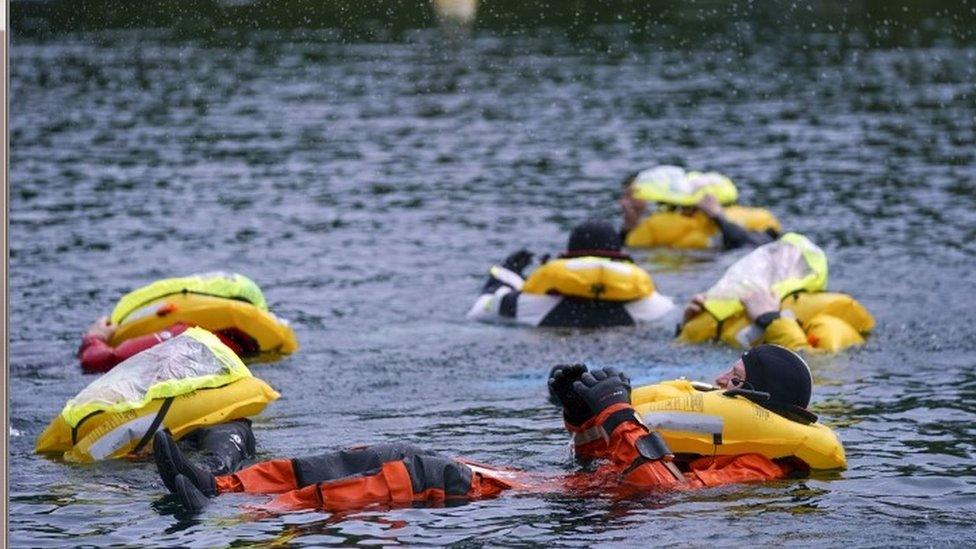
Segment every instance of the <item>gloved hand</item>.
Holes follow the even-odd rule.
[[[555,366],[551,369],[548,384],[550,398],[563,407],[564,418],[570,425],[579,426],[594,416],[585,401],[574,391],[573,386],[587,371],[587,367],[583,364],[576,364],[568,365],[563,364]]]
[[[514,252],[505,259],[502,266],[507,269],[522,276],[522,272],[531,262],[533,258],[533,254],[525,249],[521,249],[521,250]]]
[[[621,403],[630,404],[631,387],[629,378],[612,367],[607,367],[593,372],[583,374],[578,381],[573,382],[573,390],[586,404],[593,416],[597,416],[604,410],[612,405]]]

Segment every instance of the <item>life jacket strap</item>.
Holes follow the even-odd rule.
[[[153,437],[167,414],[175,397],[170,397],[165,399],[148,429],[130,453],[133,454],[138,454],[149,442]]]

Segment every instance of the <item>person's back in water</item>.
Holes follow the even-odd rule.
[[[534,255],[524,250],[513,253],[501,265],[492,268],[478,298],[468,313],[468,317],[480,320],[508,320],[533,326],[594,328],[660,321],[674,309],[673,301],[656,290],[649,274],[633,263],[632,259],[621,251],[619,235],[608,222],[588,221],[576,227],[571,233],[566,250],[555,260],[545,260],[527,277],[522,273],[531,262]]]

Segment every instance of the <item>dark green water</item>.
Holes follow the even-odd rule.
[[[705,11],[636,32],[634,23],[505,27],[497,22],[452,39],[433,28],[407,28],[356,39],[344,29],[273,29],[59,28],[18,33],[16,5],[11,50],[10,282],[11,544],[18,546],[130,545],[203,546],[290,544],[636,544],[971,545],[976,517],[976,332],[972,320],[976,282],[976,53],[968,4],[955,13],[940,9],[900,19],[879,11],[777,19],[774,9],[747,16]],[[739,183],[744,203],[767,205],[792,229],[806,233],[831,255],[831,287],[854,294],[875,314],[879,326],[864,349],[814,359],[816,410],[835,428],[847,448],[850,470],[801,480],[624,501],[524,495],[439,509],[368,510],[341,517],[315,512],[260,519],[244,508],[263,499],[226,496],[197,518],[178,513],[148,462],[70,466],[32,455],[34,438],[67,400],[88,383],[73,358],[80,330],[128,289],[160,277],[217,269],[243,271],[263,285],[273,309],[293,322],[303,349],[286,361],[252,368],[284,395],[255,423],[261,458],[298,455],[356,443],[404,440],[476,460],[557,474],[573,470],[557,410],[545,404],[544,376],[552,363],[569,360],[621,367],[640,383],[683,375],[706,380],[737,355],[725,347],[676,347],[667,333],[644,327],[592,332],[530,330],[468,323],[463,317],[490,264],[518,247],[555,252],[573,224],[589,216],[614,218],[618,181],[631,169],[664,161],[724,171]],[[660,290],[682,301],[713,283],[736,256],[639,252]]]

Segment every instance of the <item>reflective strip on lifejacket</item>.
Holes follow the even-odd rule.
[[[132,441],[141,439],[153,425],[156,415],[152,414],[143,416],[131,421],[124,423],[95,440],[88,450],[88,454],[95,460],[100,460],[104,459]]]
[[[652,430],[662,430],[721,435],[724,427],[724,420],[723,416],[681,412],[646,412],[642,417],[645,424]]]
[[[607,441],[608,438],[603,428],[599,426],[596,426],[584,431],[573,433],[573,442],[575,446],[580,446],[602,439]]]

